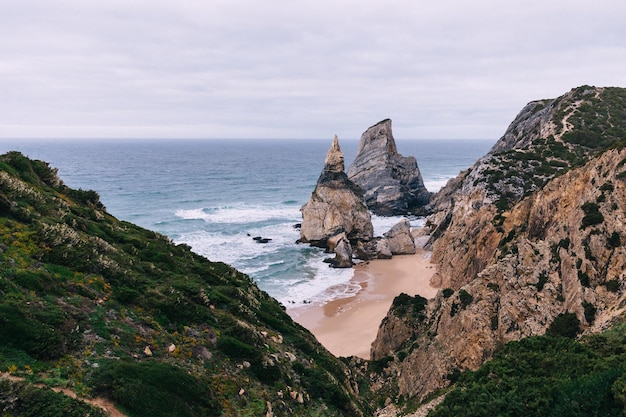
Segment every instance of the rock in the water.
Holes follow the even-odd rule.
[[[337,235],[333,236],[328,239],[328,250],[335,253],[335,258],[330,260],[329,262],[333,267],[338,268],[349,268],[353,266],[352,257],[352,247],[344,232]]]
[[[416,160],[413,156],[405,157],[398,153],[391,129],[391,120],[386,119],[371,127],[364,132],[361,137],[356,158],[347,171],[348,178],[360,186],[363,190],[366,203],[370,210],[376,214],[385,216],[415,213],[423,213],[430,200],[431,195],[425,187]]]
[[[300,241],[322,247],[327,247],[329,237],[345,232],[347,239],[352,242],[373,239],[373,229],[370,213],[363,198],[362,190],[348,178],[344,171],[344,159],[336,135],[327,154],[324,168],[308,202],[301,209],[303,219],[300,231]]]
[[[395,225],[387,232],[383,234],[388,244],[390,250],[393,255],[412,254],[416,254],[416,248],[414,239],[411,232],[409,220],[405,218]]]

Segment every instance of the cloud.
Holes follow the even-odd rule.
[[[479,137],[498,138],[523,105],[534,99],[555,97],[581,84],[625,86],[626,32],[621,21],[626,11],[622,1],[535,1],[509,5],[490,0],[437,2],[320,0],[311,2],[232,0],[192,1],[51,0],[46,2],[6,0],[0,6],[0,95],[0,137],[59,136],[86,137],[283,137],[302,138],[357,137],[369,126],[386,117],[393,118],[395,136],[408,138]]]

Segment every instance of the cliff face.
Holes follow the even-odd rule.
[[[371,127],[364,132],[361,137],[356,157],[347,172],[348,177],[363,189],[366,203],[372,212],[381,215],[399,215],[419,212],[429,203],[430,193],[426,190],[415,157],[405,157],[399,154],[391,130],[391,120],[386,119]]]
[[[432,234],[433,259],[438,265],[437,283],[444,289],[429,304],[419,319],[400,314],[392,309],[382,324],[372,350],[372,359],[395,355],[387,374],[396,374],[400,393],[412,397],[422,398],[449,383],[449,377],[459,370],[475,369],[492,356],[496,348],[509,341],[543,333],[563,313],[575,313],[584,332],[600,332],[624,314],[626,253],[626,149],[626,90],[580,87],[557,99],[530,103],[518,116],[498,143],[469,170],[450,182],[433,200],[435,214],[429,218]]]
[[[301,209],[303,220],[301,230],[301,241],[325,247],[329,238],[340,233],[344,232],[349,240],[371,240],[373,236],[373,228],[370,214],[363,199],[363,194],[359,187],[349,180],[344,171],[344,163],[343,154],[339,146],[336,135],[326,157],[325,165],[314,190],[309,200]]]
[[[501,138],[487,155],[477,161],[470,169],[451,181],[434,197],[432,203],[434,214],[427,219],[432,231],[433,260],[439,265],[438,284],[456,289],[475,278],[479,272],[492,261],[501,238],[491,232],[502,233],[501,223],[504,218],[500,215],[524,198],[541,189],[550,181],[571,169],[582,166],[600,150],[621,143],[626,135],[626,114],[623,89],[613,88],[595,88],[586,86],[577,88],[556,99],[531,102],[519,113]]]

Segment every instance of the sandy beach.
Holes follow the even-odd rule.
[[[420,295],[426,298],[433,298],[438,290],[430,286],[430,279],[436,270],[435,264],[430,263],[430,252],[418,247],[416,254],[395,256],[389,260],[373,260],[356,265],[352,281],[362,288],[352,297],[331,301],[325,304],[315,304],[287,310],[293,319],[311,331],[330,352],[337,356],[356,356],[366,359],[370,357],[370,347],[376,336],[379,325],[389,309],[394,298],[402,292],[411,295]]]

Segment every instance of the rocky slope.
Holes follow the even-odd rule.
[[[363,190],[366,203],[373,213],[384,216],[422,213],[429,200],[431,195],[425,188],[415,157],[405,157],[398,153],[391,129],[391,120],[386,119],[367,129],[361,136],[356,157],[347,172],[348,178],[360,186]]]
[[[580,324],[580,331],[587,333],[604,330],[624,316],[626,267],[626,129],[626,89],[584,86],[573,90],[558,99],[532,102],[522,110],[493,149],[469,170],[450,182],[433,200],[435,212],[429,219],[432,234],[433,260],[439,266],[436,282],[442,289],[436,298],[407,313],[407,309],[392,309],[383,323],[372,349],[372,358],[379,361],[389,357],[386,371],[380,374],[381,381],[397,381],[400,396],[423,398],[450,383],[460,371],[476,369],[494,354],[497,348],[510,341],[543,333],[563,317],[574,317]]]
[[[263,292],[247,276],[222,263],[215,263],[195,254],[185,245],[175,245],[166,237],[119,220],[107,213],[96,192],[67,188],[46,162],[30,160],[17,152],[0,155],[0,372],[48,386],[68,388],[79,395],[105,397],[133,416],[292,415],[362,415],[362,407],[349,369],[321,346],[310,333],[291,320],[280,304]],[[72,402],[62,395],[0,377],[0,410],[6,415],[103,415],[100,411]]]

